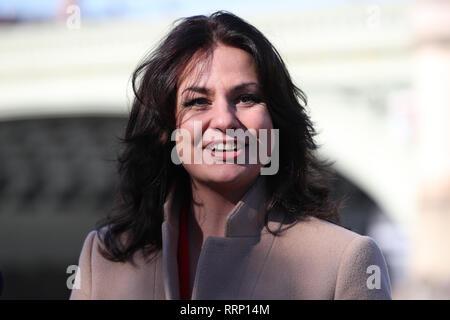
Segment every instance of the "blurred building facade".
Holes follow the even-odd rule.
[[[414,242],[415,254],[411,263],[413,279],[416,291],[420,291],[422,297],[450,298],[450,234],[447,230],[450,226],[450,1],[424,1],[416,1],[413,7],[412,17],[414,56],[414,86],[418,108],[418,127],[419,135],[417,152],[419,177],[419,209],[414,232]]]
[[[356,2],[308,9],[241,15],[247,20],[257,26],[277,47],[297,85],[307,94],[311,116],[319,133],[318,142],[322,145],[321,156],[333,160],[338,174],[338,193],[351,195],[349,205],[342,214],[345,224],[358,232],[372,236],[381,247],[390,267],[394,298],[449,298],[450,240],[446,229],[450,224],[449,214],[450,166],[449,96],[450,58],[447,21],[450,10],[445,1],[399,1],[395,2]],[[0,268],[11,270],[13,265],[46,265],[43,260],[55,259],[60,279],[66,277],[64,265],[76,264],[82,241],[95,222],[109,207],[114,181],[114,167],[104,159],[112,159],[120,146],[115,139],[123,129],[132,96],[129,79],[138,62],[170,28],[173,18],[145,20],[84,20],[81,6],[79,23],[74,23],[77,11],[66,11],[59,22],[5,25],[0,28],[0,126],[3,169],[1,199],[13,199],[16,191],[21,195],[15,199],[33,199],[33,189],[42,204],[46,196],[67,200],[46,202],[53,208],[33,209],[17,208],[17,203],[4,201],[0,213],[0,257],[10,263],[0,262]],[[39,146],[35,169],[28,168],[30,153],[19,151],[21,145],[27,145],[27,151]],[[30,242],[40,242],[55,252],[37,254]],[[58,176],[45,182],[45,169],[58,171]],[[53,239],[43,241],[43,235],[52,232],[60,243],[51,246]],[[16,237],[24,238],[15,248],[7,246]],[[15,169],[23,175],[10,175]],[[17,272],[13,278],[18,279],[21,273]],[[52,297],[64,296],[56,292]],[[4,275],[8,286],[7,271]],[[437,13],[442,19],[434,19]]]

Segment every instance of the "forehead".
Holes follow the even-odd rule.
[[[224,45],[218,45],[209,52],[200,52],[192,58],[185,70],[180,80],[179,90],[180,92],[185,88],[192,85],[205,86],[225,85],[230,86],[238,85],[243,82],[258,82],[258,78],[254,59],[249,53],[241,49]]]

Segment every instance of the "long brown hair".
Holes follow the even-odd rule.
[[[134,253],[142,248],[145,258],[157,252],[162,248],[161,225],[164,217],[163,206],[170,188],[174,185],[189,192],[189,176],[182,166],[173,164],[170,154],[175,143],[169,139],[176,126],[175,111],[177,85],[180,76],[197,52],[207,52],[218,42],[244,50],[253,56],[264,96],[274,127],[279,129],[280,138],[279,151],[279,172],[269,177],[272,197],[267,209],[266,218],[271,209],[281,210],[295,221],[307,216],[315,216],[338,224],[339,203],[331,200],[331,163],[318,159],[316,152],[318,147],[313,139],[316,133],[305,109],[307,102],[305,94],[293,83],[284,63],[278,52],[263,34],[250,24],[228,12],[220,11],[208,16],[199,15],[181,19],[154,51],[147,56],[133,74],[132,80],[135,96],[125,135],[122,140],[124,148],[118,158],[119,180],[116,213],[99,222],[97,228],[103,239],[104,246],[103,255],[112,261],[131,261]],[[124,244],[122,237],[126,232],[128,238]],[[270,231],[276,235],[280,231]]]

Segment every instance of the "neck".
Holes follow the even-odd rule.
[[[225,236],[226,219],[230,212],[246,193],[251,184],[227,186],[213,186],[196,181],[192,181],[192,194],[193,196],[192,213],[189,218],[191,227],[198,235],[198,239],[201,239],[201,244],[209,236],[216,236],[221,237]]]

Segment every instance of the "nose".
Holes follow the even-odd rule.
[[[236,129],[240,127],[240,123],[237,117],[236,113],[236,109],[234,105],[229,101],[225,98],[220,98],[222,99],[218,99],[212,109],[210,122],[208,126],[212,129],[215,129],[226,133],[226,129]]]

